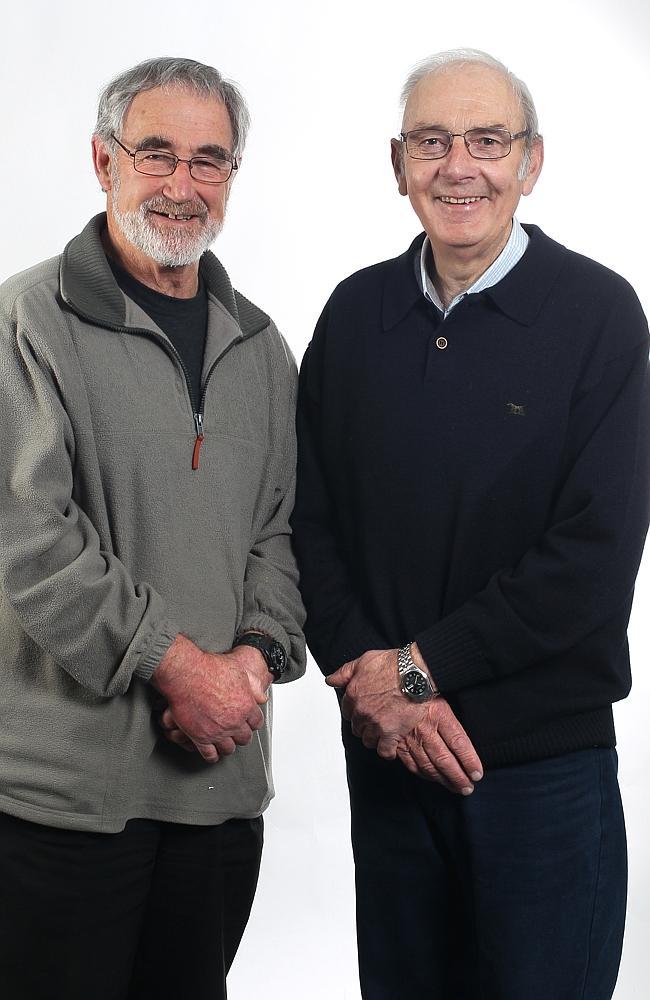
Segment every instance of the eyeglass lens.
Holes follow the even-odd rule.
[[[162,176],[171,175],[175,171],[178,161],[176,157],[168,153],[151,150],[140,150],[135,153],[134,163],[136,170],[142,173],[155,176]],[[233,165],[230,160],[207,157],[194,157],[190,162],[190,174],[197,180],[222,182],[228,179],[233,169]]]
[[[509,154],[511,147],[511,135],[506,129],[477,129],[468,130],[464,135],[464,140],[471,155],[476,158],[500,158]],[[447,131],[435,129],[418,129],[408,133],[406,139],[408,153],[415,158],[430,159],[439,158],[447,154],[454,137]]]

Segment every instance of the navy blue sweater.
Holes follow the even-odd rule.
[[[316,660],[325,674],[370,648],[392,648],[415,639],[436,681],[466,728],[486,766],[537,759],[591,746],[613,746],[615,739],[611,705],[630,691],[630,672],[626,630],[648,520],[650,437],[647,323],[636,296],[624,278],[550,240],[537,227],[526,227],[531,241],[521,261],[494,287],[463,299],[445,321],[419,290],[415,266],[423,235],[402,256],[361,271],[338,285],[326,306],[302,365],[298,415],[299,447],[298,494],[292,525],[307,613],[306,636]]]

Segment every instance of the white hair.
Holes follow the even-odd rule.
[[[410,73],[401,91],[400,108],[402,113],[411,94],[415,87],[425,76],[443,71],[450,66],[461,66],[471,64],[480,64],[485,65],[501,73],[509,84],[521,108],[527,133],[524,142],[524,152],[519,172],[519,179],[525,179],[529,169],[532,149],[535,141],[541,139],[537,114],[532,96],[526,84],[516,76],[501,62],[487,53],[477,49],[463,48],[443,51],[430,56],[418,63]]]
[[[160,87],[166,89],[177,87],[189,89],[200,95],[218,99],[223,103],[229,116],[233,139],[233,156],[241,157],[250,123],[250,117],[244,98],[235,84],[227,79],[214,67],[187,58],[160,57],[143,61],[112,79],[100,94],[96,124],[94,132],[105,144],[111,143],[112,133],[120,135],[125,116],[136,94]]]

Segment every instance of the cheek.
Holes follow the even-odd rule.
[[[207,202],[209,213],[213,218],[220,219],[224,216],[228,198],[228,192],[226,191],[206,201]]]
[[[431,190],[433,171],[420,169],[416,168],[405,172],[403,176],[404,191],[401,193],[407,193],[411,199],[417,199],[427,196]]]

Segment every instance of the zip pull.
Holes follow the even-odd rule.
[[[202,414],[199,412],[194,414],[194,419],[196,431],[196,437],[193,450],[192,461],[192,470],[197,470],[199,467],[199,452],[204,439]]]

